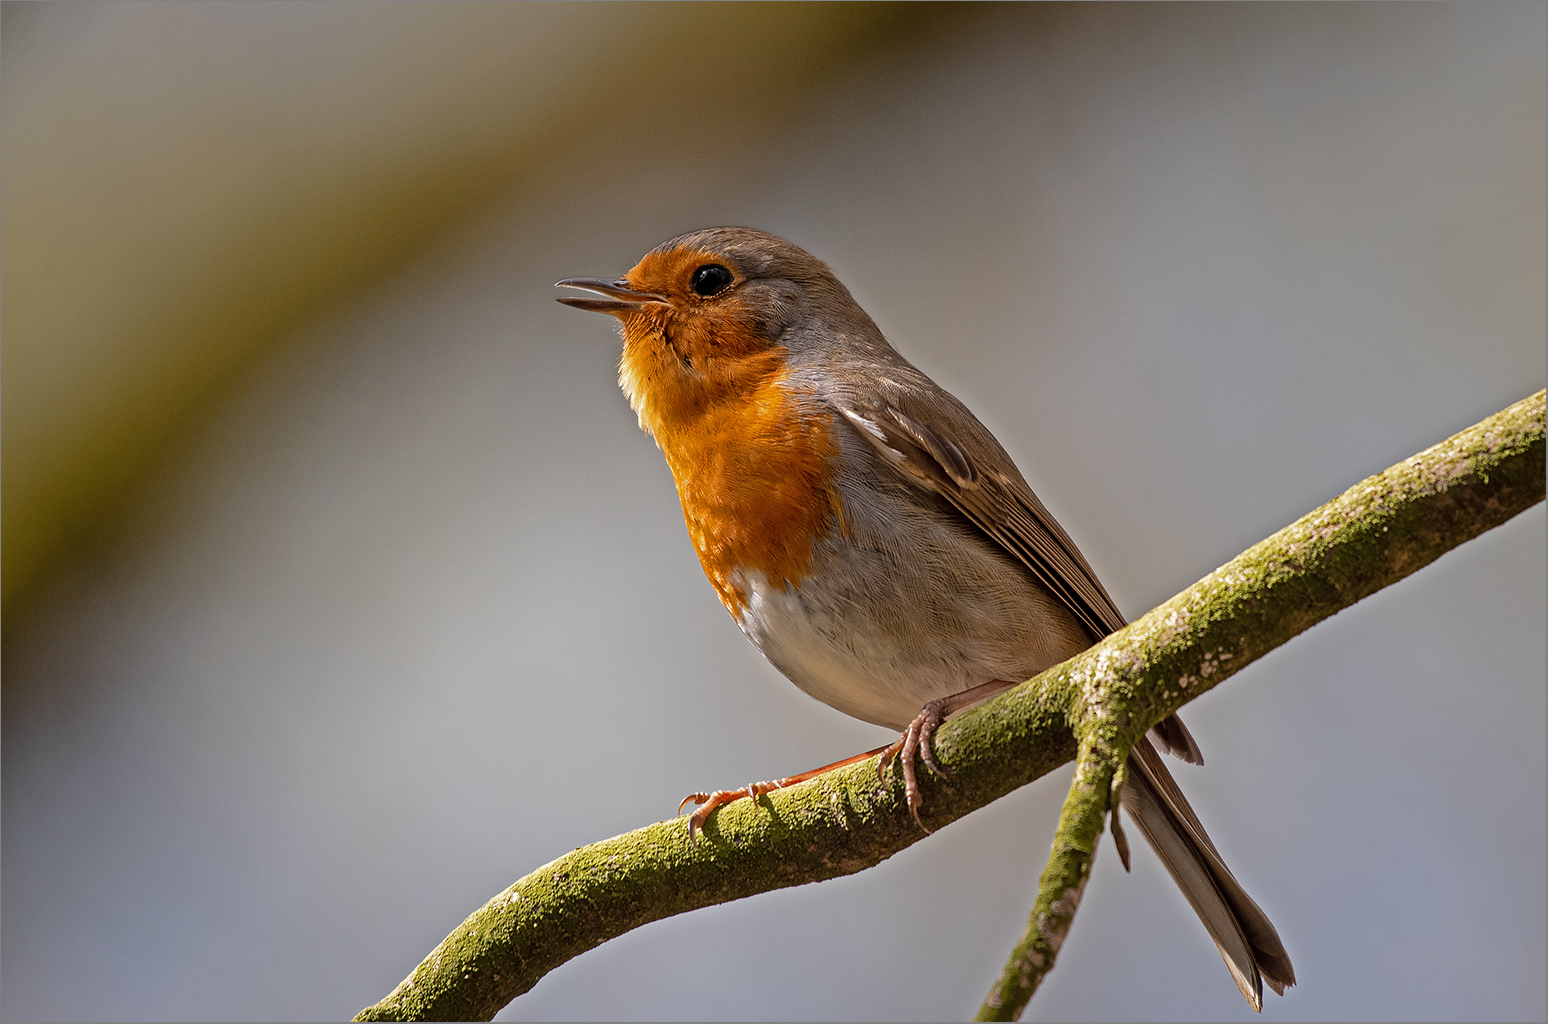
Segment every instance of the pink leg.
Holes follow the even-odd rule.
[[[730,791],[722,790],[711,793],[699,792],[691,794],[681,802],[678,811],[680,815],[685,806],[691,802],[700,805],[689,819],[690,838],[693,839],[712,813],[720,807],[743,798],[757,799],[770,792],[797,784],[832,770],[865,760],[886,749],[880,747],[825,766],[784,778],[751,784],[741,789]]]

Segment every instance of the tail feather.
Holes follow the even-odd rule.
[[[1174,714],[1156,724],[1148,735],[1162,751],[1172,754],[1189,764],[1204,765],[1202,752],[1190,732],[1178,716]]]
[[[1123,803],[1178,885],[1210,935],[1242,993],[1255,1010],[1261,1011],[1263,982],[1281,996],[1285,987],[1295,985],[1294,969],[1272,923],[1234,878],[1152,745],[1143,737],[1130,753],[1131,776],[1123,792]]]

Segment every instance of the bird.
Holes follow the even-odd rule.
[[[732,790],[691,794],[690,839],[716,809],[879,754],[878,774],[897,761],[910,811],[922,829],[916,759],[938,776],[930,738],[943,720],[1067,659],[1125,625],[1125,619],[1067,532],[1045,508],[994,435],[958,400],[898,353],[826,263],[788,241],[748,227],[716,227],[687,232],[655,246],[619,279],[566,278],[555,285],[591,293],[558,297],[561,304],[616,317],[623,342],[618,382],[643,428],[662,450],[676,484],[688,533],[710,585],[743,632],[776,668],[809,695],[850,716],[900,732],[892,744],[801,774]],[[1174,714],[1133,745],[1121,801],[1202,921],[1244,998],[1261,1012],[1264,983],[1281,996],[1296,981],[1291,961],[1273,925],[1230,872],[1156,750],[1202,765],[1197,742]]]

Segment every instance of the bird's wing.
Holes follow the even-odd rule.
[[[880,397],[836,402],[837,409],[888,462],[916,484],[943,496],[982,532],[1020,562],[1084,624],[1094,641],[1125,626],[1124,618],[1073,541],[1036,496],[991,434],[959,402],[941,406],[954,422],[929,424],[919,402],[908,403],[908,392],[900,390],[896,402]],[[1173,715],[1157,724],[1151,732],[1162,748],[1191,764],[1203,764],[1202,751],[1180,719]],[[974,450],[987,453],[988,466],[975,461],[954,438],[953,433],[969,434]]]
[[[896,402],[868,397],[835,403],[841,415],[905,478],[944,497],[972,523],[1014,557],[1081,619],[1095,640],[1124,626],[1123,617],[1072,540],[1036,497],[992,435],[955,399],[945,406],[947,420],[927,421],[922,402],[909,402],[905,391]],[[1131,783],[1125,789],[1124,803],[1211,935],[1241,992],[1256,1009],[1261,1009],[1261,982],[1266,981],[1277,993],[1295,982],[1293,968],[1271,922],[1230,873],[1189,804],[1150,743],[1142,737],[1130,755]],[[1193,763],[1203,763],[1195,741],[1174,715],[1150,732],[1164,747]],[[976,464],[954,435],[960,437],[994,464]]]
[[[1094,640],[1124,627],[1125,620],[1076,546],[1006,459],[1009,469],[977,464],[951,435],[889,402],[879,402],[868,407],[840,403],[839,412],[893,465],[919,485],[942,495],[977,527],[1028,568],[1048,590],[1059,597],[1084,624]]]

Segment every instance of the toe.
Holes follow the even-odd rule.
[[[920,757],[932,774],[942,781],[943,785],[948,784],[955,776],[950,770],[941,766],[936,762],[933,750],[933,737],[937,723],[927,722],[921,729],[921,738],[918,746]]]
[[[684,800],[684,805],[691,801],[700,804],[690,817],[688,822],[690,839],[695,839],[712,813],[721,807],[749,795],[747,788],[733,791],[719,791],[709,794],[697,793]]]
[[[922,821],[919,813],[923,803],[912,758],[903,761],[903,769],[906,799],[910,812],[918,827],[927,833],[932,832]]]
[[[882,781],[887,768],[903,749],[906,732],[895,741],[881,751],[877,766],[877,775],[878,781]]]

